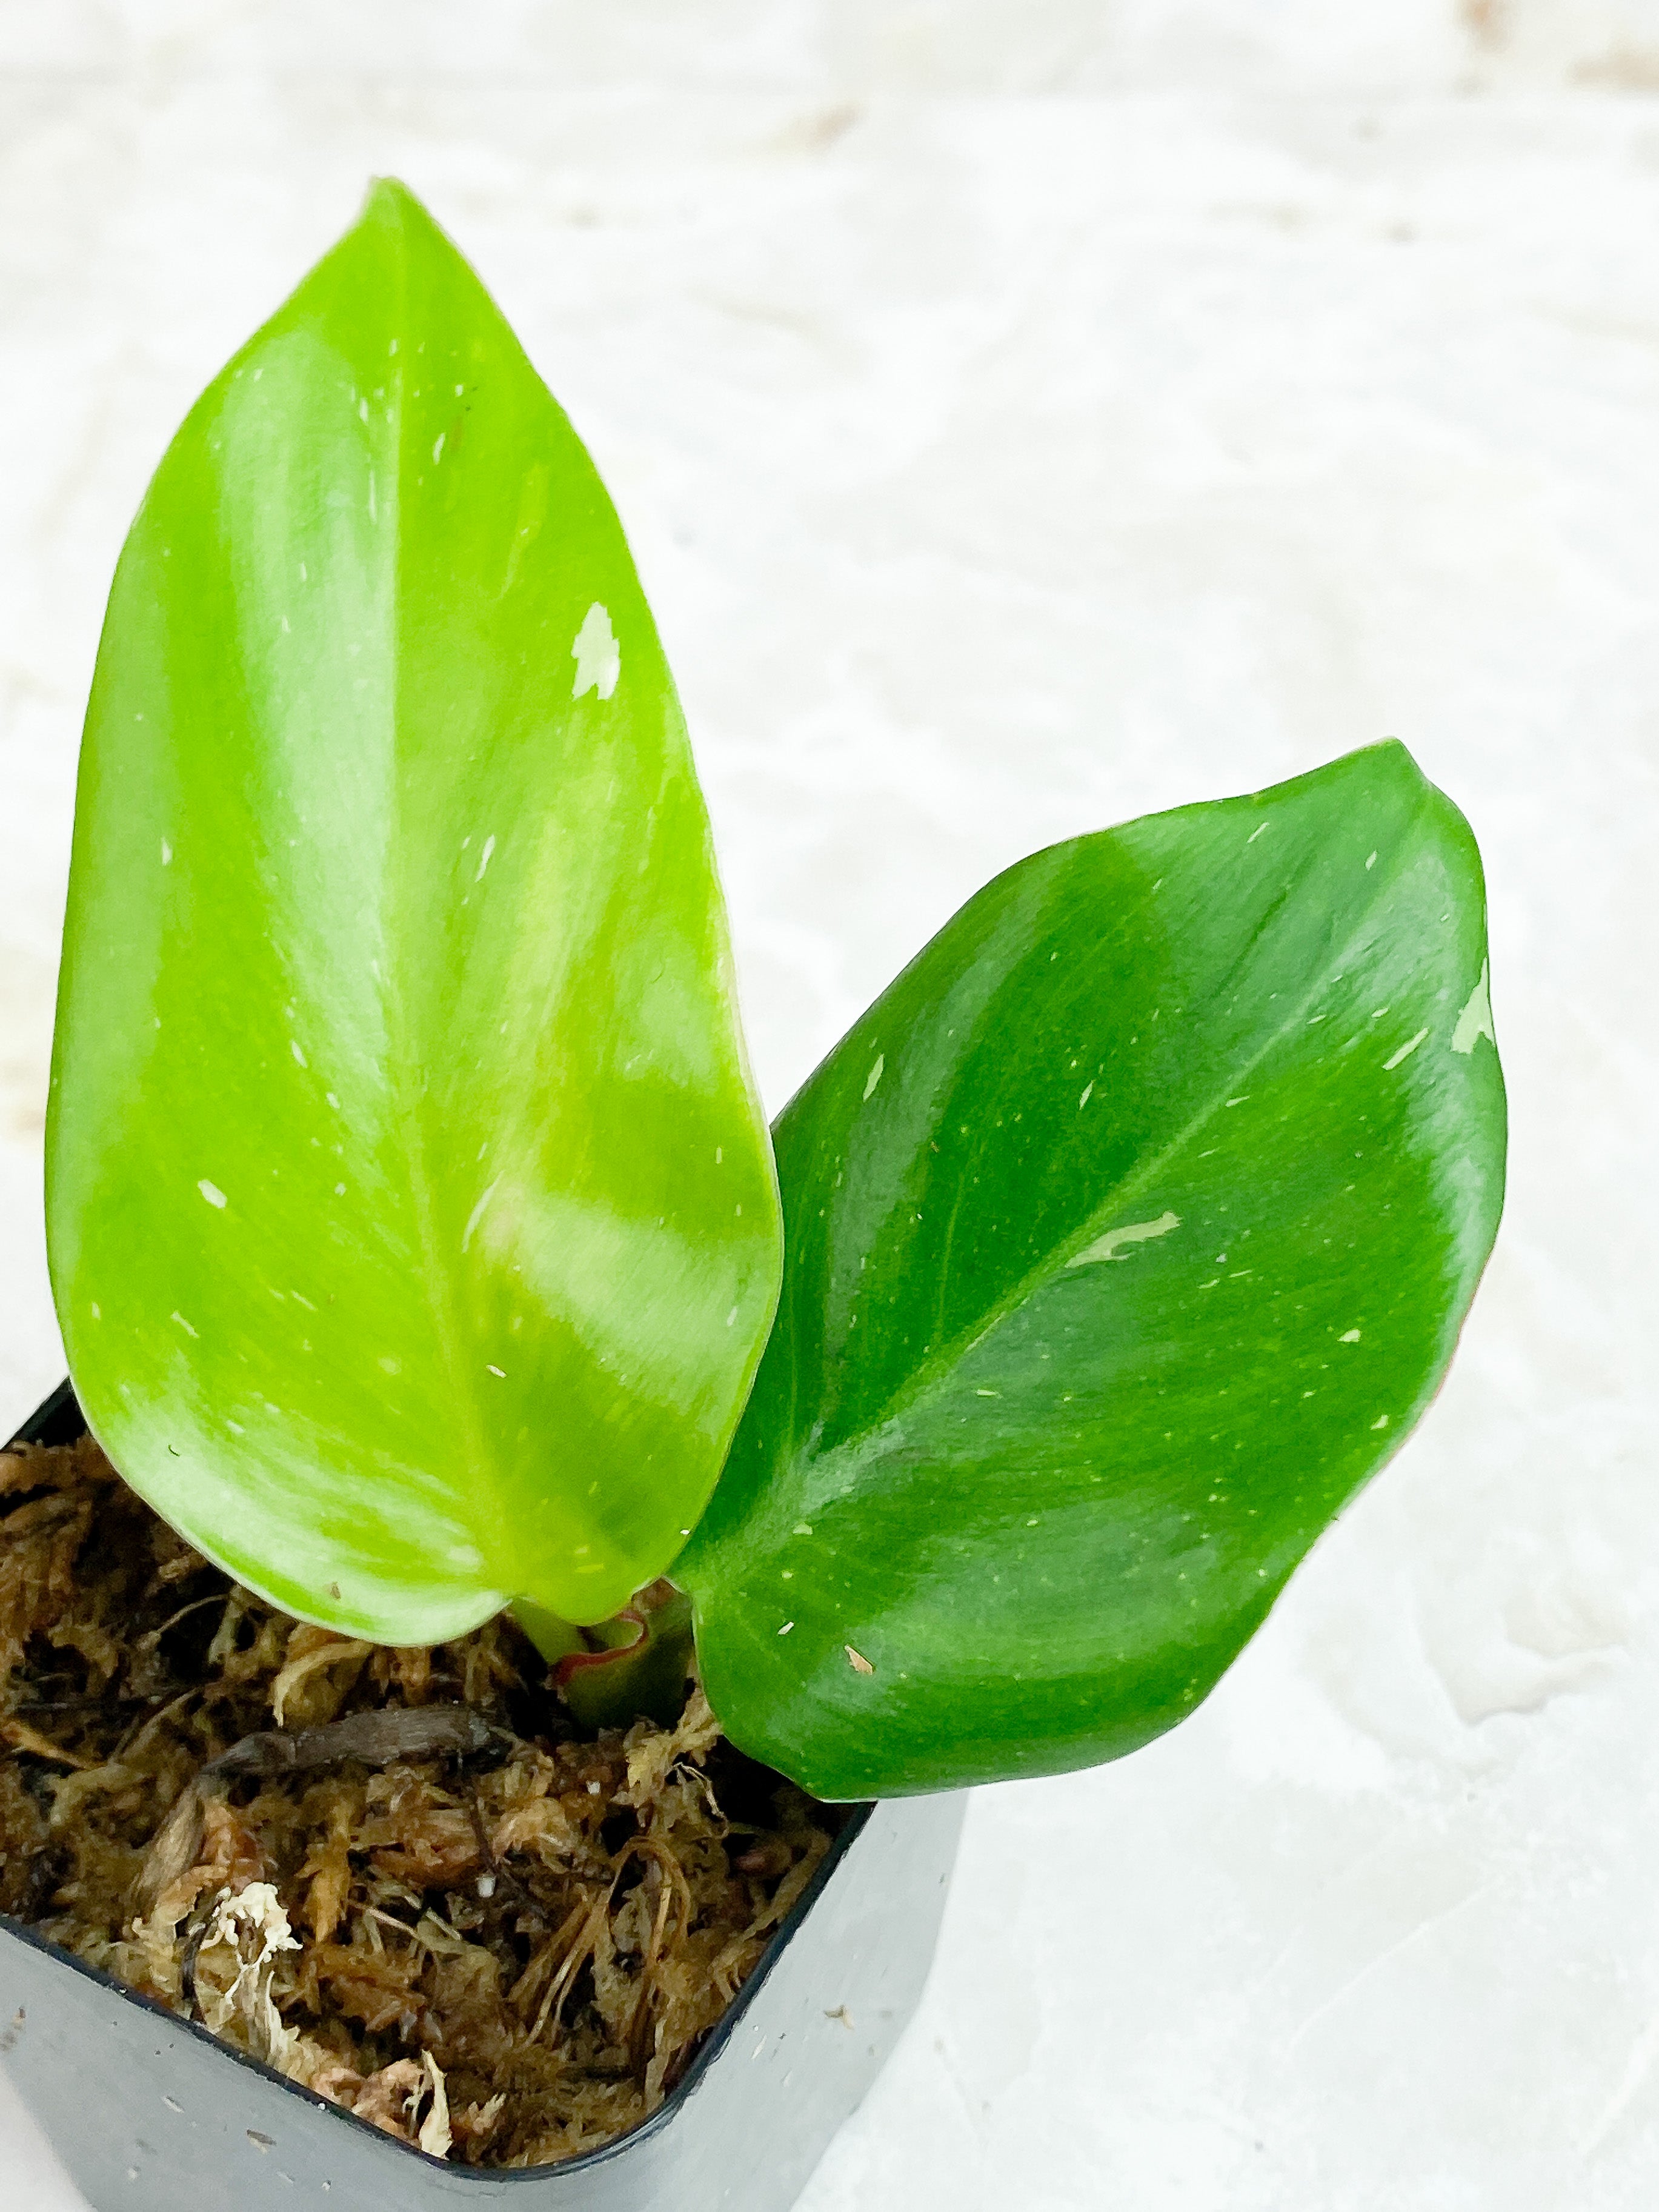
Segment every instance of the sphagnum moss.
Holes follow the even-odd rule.
[[[95,1443],[15,1449],[0,1460],[0,1908],[396,2136],[470,2164],[517,2166],[562,2160],[614,2139],[653,2110],[751,1970],[828,1847],[823,1809],[732,1749],[694,1686],[678,1723],[578,1735],[546,1685],[546,1664],[506,1615],[459,1640],[425,1650],[374,1647],[292,1620],[210,1566],[122,1484]],[[272,1771],[303,1742],[310,1763]]]

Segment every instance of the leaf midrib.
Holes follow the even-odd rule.
[[[791,1456],[800,1471],[848,1455],[861,1457],[881,1430],[907,1418],[927,1399],[943,1393],[964,1357],[982,1344],[1107,1226],[1104,1216],[1119,1212],[1152,1183],[1225,1104],[1219,1097],[1188,1119],[1163,1148],[1115,1183],[1077,1230],[1052,1248],[981,1315],[918,1364],[872,1416],[825,1453],[810,1454],[798,1446]],[[1389,863],[1379,862],[1362,915],[1332,958],[1321,979],[1299,997],[1295,1006],[1240,1064],[1232,1081],[1246,1080],[1305,1021],[1309,1009],[1334,980],[1341,980],[1373,915],[1398,883],[1405,852],[1416,849],[1419,834],[1431,810],[1431,794],[1425,789],[1419,791]]]
[[[482,1426],[477,1392],[468,1385],[454,1271],[443,1265],[436,1221],[436,1205],[422,1109],[423,1060],[418,1025],[409,1013],[404,996],[403,906],[410,888],[400,880],[405,850],[402,732],[402,684],[404,592],[404,477],[407,385],[418,355],[401,343],[389,389],[395,403],[389,428],[390,481],[383,501],[377,497],[377,530],[390,528],[386,744],[392,797],[392,821],[387,890],[381,908],[398,918],[395,936],[386,944],[382,984],[391,1062],[389,1089],[401,1138],[427,1308],[431,1318],[457,1443],[464,1449],[469,1480],[451,1485],[457,1519],[477,1538],[487,1535],[474,1505],[486,1491],[493,1509],[483,1552],[483,1573],[495,1583],[503,1521],[503,1500]],[[400,338],[409,336],[409,250],[402,226],[398,232],[397,326]]]

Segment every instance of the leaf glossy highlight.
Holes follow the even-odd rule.
[[[1505,1115],[1489,1014],[1480,866],[1467,824],[1397,745],[1384,745],[1255,796],[1188,808],[1055,847],[1013,867],[967,904],[835,1049],[775,1125],[787,1255],[781,1314],[718,1492],[677,1575],[694,1591],[705,1686],[733,1739],[826,1797],[885,1795],[1073,1767],[1128,1752],[1191,1711],[1256,1627],[1307,1547],[1407,1433],[1442,1376],[1498,1224]]]
[[[669,1564],[714,1483],[772,1314],[781,1255],[770,1151],[744,1056],[708,825],[671,679],[617,520],[583,447],[469,267],[402,187],[379,185],[353,229],[203,396],[160,468],[121,556],[83,741],[49,1130],[49,1234],[55,1292],[77,1391],[93,1428],[135,1487],[231,1571],[295,1613],[389,1642],[459,1633],[517,1595],[574,1621],[602,1619]]]

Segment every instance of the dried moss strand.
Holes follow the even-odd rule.
[[[645,1722],[583,1736],[547,1690],[547,1668],[507,1618],[432,1650],[368,1650],[288,1618],[231,1583],[149,1513],[88,1441],[0,1458],[0,1906],[174,2009],[218,2021],[223,2038],[399,2137],[465,2164],[510,2168],[555,2163],[612,2140],[652,2112],[763,1953],[768,1936],[819,1864],[829,1838],[809,1802],[731,1750],[696,1688],[672,1729]]]

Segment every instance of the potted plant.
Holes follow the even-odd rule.
[[[183,1977],[223,1953],[215,2003],[239,2051],[9,1921],[0,1957],[7,2055],[95,2206],[303,2198],[392,2207],[522,2187],[550,2206],[787,2206],[916,2001],[967,1786],[1121,1756],[1192,1711],[1249,1637],[1319,1532],[1401,1442],[1439,1384],[1497,1229],[1504,1109],[1489,1006],[1480,865],[1468,825],[1395,744],[1371,747],[1284,785],[1080,836],[1012,866],[963,908],[847,1035],[767,1133],[744,1060],[708,829],[672,684],[617,522],[582,447],[463,259],[401,186],[377,185],[355,228],[202,397],[157,472],[118,568],[83,744],[47,1141],[53,1287],[75,1382],[31,1426],[43,1448],[90,1431],[185,1556],[290,1624],[280,1680],[338,1661],[394,1685],[392,1750],[369,1753],[361,1714],[246,1738],[159,1807],[137,1898],[184,1869],[203,1877],[158,1940]],[[458,1647],[510,1611],[574,1711],[636,1765],[702,1755],[676,1721],[690,1665],[729,1742],[845,1819],[738,1997],[645,2124],[586,2157],[506,2172],[425,2158],[305,2083],[272,1994],[293,1899],[204,1854],[203,1805],[265,1773],[485,1759],[504,1731],[465,1698],[422,1701],[394,1656]],[[405,2134],[444,2150],[442,2068],[410,2027]],[[12,1760],[40,1799],[58,1741],[12,1711]],[[663,1869],[641,1880],[640,1978],[674,1913]],[[482,1897],[498,1878],[463,1836],[456,1850]]]

